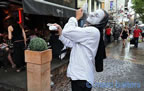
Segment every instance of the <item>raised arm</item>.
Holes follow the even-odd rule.
[[[8,39],[11,40],[12,38],[13,27],[11,26],[12,25],[8,26]]]
[[[62,30],[62,35],[70,40],[74,42],[85,42],[85,41],[95,37],[95,32],[97,31],[93,31],[97,28],[91,27],[86,27],[84,28],[78,27],[78,23],[76,18],[72,17],[71,17],[68,22],[64,27],[63,32]]]
[[[96,37],[96,31],[94,30],[98,30],[96,28],[92,27],[86,27],[84,28],[78,27],[78,21],[83,15],[82,9],[80,9],[76,11],[76,17],[71,17],[68,21],[66,25],[65,25],[63,29],[64,30],[60,29],[62,27],[60,27],[56,25],[58,27],[59,27],[58,29],[59,33],[59,35],[64,35],[62,36],[72,42],[76,43],[77,42],[84,42],[88,40]]]
[[[130,36],[129,29],[127,30],[128,32],[128,36]]]
[[[123,28],[120,35],[121,38],[123,32]]]
[[[75,43],[70,40],[66,38],[62,35],[59,37],[59,41],[60,39],[64,45],[68,47],[72,48],[74,44]]]
[[[72,41],[62,35],[62,30],[61,26],[57,24],[52,24],[58,28],[57,32],[58,30],[59,40],[61,40],[62,43],[66,46],[72,48],[74,44]]]
[[[21,30],[22,28],[22,33],[24,40],[25,47],[27,45],[26,41],[27,41],[25,32],[23,27],[20,23]]]

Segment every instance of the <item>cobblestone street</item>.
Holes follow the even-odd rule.
[[[144,91],[144,0],[0,0],[0,91],[70,91],[74,90],[79,91],[83,90],[100,91]]]
[[[92,90],[93,91],[144,91],[144,65],[142,61],[144,61],[142,56],[144,52],[143,47],[144,43],[140,43],[140,45],[138,49],[134,49],[132,45],[132,48],[128,42],[126,49],[122,49],[121,42],[116,45],[118,46],[115,46],[115,43],[110,44],[107,48],[107,52],[111,52],[106,54],[108,54],[108,58],[104,60],[104,71],[100,73],[96,73],[95,76],[95,84]],[[63,87],[61,87],[55,91],[71,91],[71,87],[70,82]],[[132,61],[134,60],[129,60],[127,59],[127,58],[129,54],[135,54],[128,57],[130,58],[131,57],[136,57],[135,62]],[[140,52],[141,55],[135,55],[136,52],[137,54],[140,50],[141,54]],[[125,50],[124,52],[119,52],[122,51]],[[124,56],[120,56],[123,55],[125,55]],[[126,55],[126,58],[125,56]]]
[[[113,59],[109,58],[105,60],[104,61],[104,71],[100,73],[96,73],[95,75],[96,79],[95,78],[95,83],[99,83],[101,85],[97,86],[97,85],[94,86],[92,91],[144,91],[144,80],[143,82],[144,76],[143,77],[144,73],[144,65],[139,64],[135,64],[131,62],[118,60]],[[66,86],[62,87],[61,88],[56,90],[57,91],[71,91],[70,81]],[[111,83],[111,87],[108,87],[110,83]],[[138,85],[133,86],[131,85],[136,84]],[[124,85],[125,83],[125,87]]]
[[[107,51],[107,59],[104,60],[104,71],[99,73],[96,73],[95,76],[95,83],[93,87],[92,91],[144,91],[144,80],[143,82],[144,76],[144,50],[143,45],[144,47],[144,42],[140,43],[138,48],[137,49],[130,45],[128,41],[126,48],[122,48],[122,46],[121,42],[115,43],[117,42],[112,42],[114,43],[109,44],[106,49]],[[54,86],[52,87],[52,91],[71,91],[71,85],[70,81],[66,76],[66,74],[62,74],[64,75],[59,76],[57,80],[57,83],[54,83]],[[6,89],[0,86],[0,91],[14,91],[12,90],[4,90]],[[19,91],[23,91],[22,88],[21,90],[17,90]],[[23,81],[22,82],[26,81],[26,79],[22,79],[25,80]],[[19,76],[22,77],[24,76]],[[17,83],[12,83],[15,84]],[[20,73],[19,75],[21,75]],[[18,80],[17,81],[18,83]]]

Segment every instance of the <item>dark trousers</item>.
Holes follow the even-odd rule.
[[[24,66],[25,65],[24,58],[24,42],[18,42],[14,43],[14,55],[13,53],[15,63],[16,63],[17,68],[20,68]]]
[[[111,41],[111,35],[106,35],[106,37],[109,44]]]
[[[138,42],[139,38],[137,37],[134,38],[135,42],[135,46],[137,49],[138,45]]]
[[[72,81],[71,79],[71,83],[72,91],[91,91],[92,87],[91,84],[84,80],[74,80]]]
[[[7,56],[8,58],[8,52],[4,49],[0,49],[0,67],[3,66],[5,70],[6,69],[8,68],[8,63],[9,65],[8,61]]]

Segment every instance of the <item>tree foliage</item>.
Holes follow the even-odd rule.
[[[143,23],[144,21],[144,0],[132,0],[133,6],[132,7],[135,11],[138,15],[139,13],[140,18],[142,21]]]

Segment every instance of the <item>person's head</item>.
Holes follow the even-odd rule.
[[[126,27],[125,25],[125,29],[128,29],[127,25]]]
[[[105,10],[99,9],[94,12],[91,12],[88,16],[87,20],[86,20],[89,25],[93,25],[97,27],[103,27],[103,29],[106,25],[108,21],[109,16],[107,12]]]
[[[136,23],[136,29],[138,29],[138,25]]]
[[[13,17],[9,15],[5,17],[4,21],[7,26],[13,25],[17,24],[17,22],[14,17]]]
[[[111,27],[108,25],[107,24],[106,29]]]

